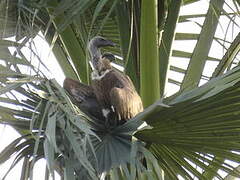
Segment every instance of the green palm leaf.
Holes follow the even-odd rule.
[[[177,97],[166,103],[170,106],[164,105],[160,101],[150,107],[136,118],[146,121],[153,129],[149,130],[145,130],[136,134],[137,137],[144,141],[151,143],[150,151],[154,153],[157,159],[161,162],[160,166],[169,173],[170,177],[174,178],[175,174],[179,174],[188,179],[192,176],[188,173],[190,172],[201,179],[209,179],[205,177],[187,162],[187,160],[192,162],[205,170],[214,172],[214,169],[210,169],[211,167],[204,164],[206,162],[210,163],[212,161],[205,157],[216,157],[231,160],[239,163],[237,152],[239,151],[239,145],[238,141],[239,137],[239,112],[238,108],[239,102],[238,96],[239,92],[239,78],[240,68],[236,68],[223,76],[213,79],[201,87],[200,88],[196,88]],[[215,164],[221,169],[236,176],[240,173],[235,171],[234,167],[221,161],[216,161]],[[178,167],[173,165],[175,161],[181,166]],[[222,177],[215,172],[215,176]],[[195,156],[199,154],[197,158]]]

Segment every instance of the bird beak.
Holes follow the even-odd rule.
[[[115,47],[117,45],[115,43],[109,40],[106,40],[105,46]]]

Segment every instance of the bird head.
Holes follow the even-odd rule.
[[[111,62],[115,60],[115,56],[111,53],[104,53],[99,60],[99,63],[97,65],[97,69],[100,73],[107,70],[107,69],[111,69],[112,67],[110,63]]]
[[[112,53],[106,52],[108,53],[104,53],[102,56],[102,59],[107,59],[111,62],[115,61],[116,58],[115,57]]]
[[[93,46],[97,48],[105,47],[109,46],[113,47],[116,45],[111,41],[106,39],[100,36],[96,36],[90,40],[89,45],[89,46]]]
[[[93,66],[93,69],[98,69],[99,60],[101,57],[101,53],[100,48],[102,47],[111,46],[115,46],[115,44],[111,41],[104,38],[100,36],[95,36],[95,37],[91,39],[88,45],[88,47],[91,57],[91,62]]]

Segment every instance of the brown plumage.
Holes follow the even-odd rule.
[[[98,65],[95,72],[93,72],[92,77],[92,86],[97,97],[98,101],[104,109],[113,110],[116,114],[119,120],[127,120],[133,117],[137,114],[143,110],[142,102],[140,97],[136,91],[134,86],[132,82],[128,76],[112,68],[110,61],[108,57],[103,55],[99,60]]]
[[[70,96],[70,97],[77,106],[85,113],[97,119],[104,120],[105,120],[105,116],[104,118],[102,112],[102,107],[100,106],[92,87],[79,82],[74,80],[70,78],[66,78],[63,85],[65,90],[67,90]],[[99,36],[97,36],[92,38],[88,44],[88,48],[91,56],[91,61],[95,69],[98,64],[98,61],[101,56],[101,55],[100,47],[113,46],[116,45],[111,41]]]
[[[107,46],[114,46],[114,43],[100,36],[96,36],[90,41],[88,45],[89,51],[91,55],[91,61],[95,70],[93,71],[92,76],[92,86],[85,85],[77,81],[75,81],[67,77],[64,82],[64,88],[68,91],[75,103],[83,112],[96,118],[102,120],[109,119],[117,117],[122,122],[131,118],[143,110],[142,102],[140,97],[136,91],[132,82],[129,77],[116,70],[111,67],[110,60],[116,59],[111,53],[105,54],[101,56],[100,48]]]
[[[64,81],[63,86],[66,91],[70,94],[71,99],[75,105],[76,105],[85,113],[93,118],[100,120],[104,120],[105,119],[102,114],[102,110],[100,104],[99,104],[95,95],[92,87],[79,82],[70,78],[66,78]]]

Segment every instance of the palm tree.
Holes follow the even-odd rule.
[[[177,1],[165,0],[100,0],[43,0],[39,1],[1,0],[0,9],[0,31],[1,35],[0,46],[0,103],[0,123],[10,125],[22,135],[15,140],[0,153],[0,163],[4,163],[14,155],[15,159],[9,171],[23,159],[21,180],[32,176],[32,168],[39,159],[46,158],[48,169],[46,180],[55,170],[65,179],[177,179],[181,177],[187,179],[228,179],[239,176],[239,168],[232,165],[231,161],[239,163],[240,114],[239,107],[240,98],[239,94],[240,68],[238,64],[237,54],[240,48],[239,35],[234,36],[232,43],[226,38],[229,32],[229,26],[235,26],[234,30],[239,32],[239,10],[240,2],[236,0],[210,0],[206,14],[179,15],[180,9],[199,0],[181,0]],[[38,36],[41,31],[52,49],[66,77],[88,84],[90,71],[88,64],[87,42],[95,35],[101,35],[114,41],[119,47],[103,49],[124,58],[116,61],[132,79],[143,100],[145,110],[121,126],[106,128],[93,117],[89,117],[82,113],[71,101],[61,86],[53,79],[48,79],[45,74],[47,68],[35,50],[34,37]],[[177,50],[173,49],[173,43],[181,40],[194,40],[196,44],[192,52],[187,49]],[[176,26],[188,22],[194,22],[201,32],[183,33],[176,31]],[[213,43],[218,43],[222,48],[225,54],[221,58],[208,55]],[[220,37],[216,35],[216,30],[221,24],[220,18],[226,18],[229,22],[225,36]],[[170,60],[177,57],[187,59],[187,69],[171,65]],[[206,77],[202,72],[209,61],[218,63],[211,76]],[[170,97],[165,97],[166,92],[165,87],[169,82],[179,87],[179,91]],[[170,71],[180,73],[185,76],[182,81],[168,78]],[[30,59],[23,54],[23,48],[28,48],[31,53]],[[220,175],[219,170],[225,171],[228,175],[224,178]],[[202,80],[208,81],[203,85],[199,86]],[[203,23],[196,21],[200,18],[204,18]],[[14,36],[15,40],[5,39]],[[143,122],[147,122],[147,126],[142,126]]]

